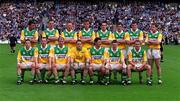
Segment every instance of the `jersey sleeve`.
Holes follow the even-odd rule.
[[[142,42],[143,38],[143,31],[140,31],[139,40],[141,40]]]
[[[65,38],[64,32],[62,32],[61,35],[61,37]]]
[[[124,38],[126,41],[129,41],[130,39],[129,33],[127,32],[126,31]]]
[[[51,48],[49,53],[49,57],[53,57],[54,53],[54,49],[52,48]]]
[[[38,31],[36,31],[34,35],[36,41],[37,39],[38,41]]]
[[[127,41],[130,41],[130,34],[127,32],[126,31],[125,37]]]
[[[159,34],[158,38],[158,42],[161,42],[162,40],[162,34]]]
[[[94,42],[95,37],[96,39],[96,34],[93,30],[92,35],[92,39]]]
[[[75,57],[76,54],[75,54],[70,53],[73,51],[75,53],[75,49],[73,47],[71,50],[70,48],[69,55],[72,59],[75,59],[76,55]]]
[[[149,38],[148,37],[148,33],[146,36],[145,42],[147,43]]]
[[[114,40],[114,36],[112,32],[111,31],[108,39],[110,40]]]
[[[90,54],[88,50],[86,48],[85,51],[85,57],[86,59],[90,59]]]
[[[20,62],[21,60],[21,53],[19,49],[17,57],[17,61]]]
[[[46,37],[46,34],[43,30],[42,37]]]
[[[124,61],[124,55],[121,49],[120,55],[121,53],[120,57],[121,61]]]
[[[133,56],[132,58],[132,52],[129,52],[128,55],[128,61],[132,61]]]
[[[144,51],[143,60],[145,62],[147,62],[147,56],[146,51]]]
[[[25,37],[24,32],[24,30],[21,31],[20,40],[23,41],[24,41]]]
[[[38,48],[35,48],[34,53],[34,57],[38,57]]]
[[[74,40],[77,40],[78,36],[77,38],[77,32],[75,32],[74,37],[73,36]]]
[[[56,30],[55,35],[56,38],[59,38],[59,32],[60,31]]]

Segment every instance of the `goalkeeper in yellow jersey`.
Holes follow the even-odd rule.
[[[76,81],[75,80],[75,74],[77,70],[80,70],[82,73],[83,74],[81,78],[82,78],[81,83],[84,84],[86,83],[86,77],[88,70],[90,62],[89,59],[90,61],[90,56],[88,50],[84,47],[82,47],[82,43],[81,40],[77,40],[76,45],[76,47],[72,48],[71,51],[72,52],[70,56],[71,58],[71,67],[70,71],[71,70],[72,81],[73,85]]]

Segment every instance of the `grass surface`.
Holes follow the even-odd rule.
[[[21,85],[16,85],[16,78],[17,80],[16,73],[16,54],[10,54],[8,45],[0,45],[0,101],[56,101],[180,101],[180,52],[180,46],[165,46],[165,53],[164,51],[165,57],[164,61],[165,60],[166,61],[161,64],[162,70],[162,78],[163,82],[162,86],[157,84],[156,74],[156,70],[157,69],[153,68],[154,72],[153,77],[153,86],[148,86],[144,84],[139,84],[138,82],[138,78],[137,73],[133,73],[133,84],[128,86],[123,86],[118,84],[108,85],[110,86],[94,85],[79,85],[81,84],[73,85],[62,85],[44,84],[40,84],[30,85],[27,83],[25,83]],[[29,72],[24,76],[26,77],[25,81],[28,81],[30,77]],[[18,51],[18,46],[17,49]]]

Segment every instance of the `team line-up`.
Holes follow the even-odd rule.
[[[76,75],[77,71],[81,71],[81,83],[84,84],[88,83],[92,84],[95,82],[94,77],[94,72],[97,71],[98,75],[98,82],[102,84],[106,85],[110,84],[111,73],[115,71],[122,74],[121,83],[124,85],[132,83],[131,76],[131,71],[137,71],[140,77],[140,81],[142,84],[142,76],[141,72],[146,70],[147,85],[152,85],[152,74],[153,76],[152,68],[154,62],[157,69],[157,83],[162,85],[161,74],[160,61],[161,55],[160,48],[160,44],[162,40],[162,34],[158,30],[157,23],[151,23],[149,31],[145,35],[138,27],[137,22],[133,21],[130,26],[130,29],[126,32],[123,31],[123,24],[119,23],[116,24],[116,31],[114,32],[107,30],[107,23],[102,21],[101,25],[101,29],[95,33],[91,27],[90,29],[90,21],[86,20],[83,22],[84,28],[78,32],[73,31],[73,22],[66,22],[66,30],[59,34],[58,30],[54,28],[54,20],[49,20],[47,28],[43,32],[41,40],[39,45],[37,44],[38,38],[38,33],[35,27],[35,22],[32,20],[30,20],[27,27],[21,31],[21,35],[20,40],[23,45],[18,52],[17,61],[17,84],[21,84],[24,80],[24,72],[27,70],[31,70],[31,78],[30,82],[32,85],[35,81],[39,83],[48,83],[52,75],[54,78],[54,83],[57,84],[61,83],[66,84],[67,82],[67,78],[70,74],[71,78],[71,83],[73,84],[77,83],[77,79]],[[62,72],[62,78],[59,78],[59,72]],[[87,82],[87,76],[91,79]],[[47,73],[45,76],[45,71]],[[147,48],[143,47],[147,46]]]

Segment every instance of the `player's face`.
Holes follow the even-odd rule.
[[[112,43],[112,47],[113,49],[117,49],[118,44],[116,43]]]
[[[64,43],[64,39],[61,39],[58,41],[59,45],[63,45]]]
[[[98,47],[102,46],[101,45],[101,40],[98,40],[96,44],[94,44]]]
[[[89,29],[90,25],[90,23],[88,22],[84,22],[84,25],[85,29]]]
[[[117,30],[119,31],[123,30],[123,29],[122,25],[117,25]]]
[[[54,22],[52,21],[51,20],[48,24],[48,26],[50,29],[54,28]]]
[[[134,32],[137,28],[137,24],[135,23],[131,25],[132,30],[134,30]]]
[[[47,42],[47,40],[45,38],[41,40],[41,42],[42,46],[46,46]]]
[[[151,29],[152,32],[156,32],[157,31],[157,27],[155,25],[151,25],[150,29]]]
[[[79,41],[76,43],[77,49],[81,49],[82,47],[82,43]]]
[[[31,46],[31,42],[30,41],[26,41],[25,44],[25,45],[28,50]]]
[[[140,42],[136,42],[135,45],[135,49],[138,50],[140,49],[141,45],[141,43]]]
[[[67,30],[70,31],[73,29],[73,24],[71,23],[67,23]]]
[[[102,23],[101,27],[102,31],[105,31],[107,27],[107,24],[106,23]]]
[[[28,26],[29,30],[31,30],[35,29],[36,25],[34,24],[32,24]]]

